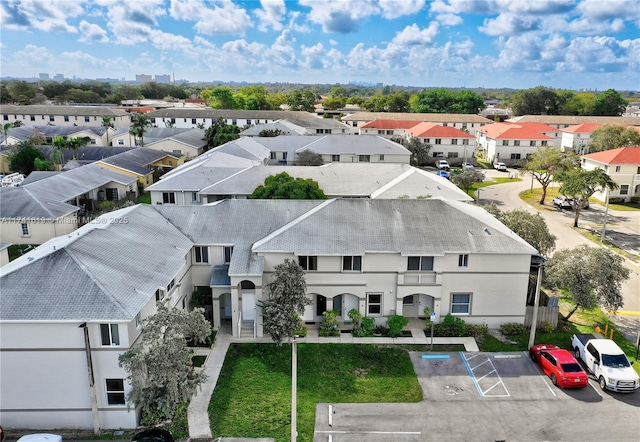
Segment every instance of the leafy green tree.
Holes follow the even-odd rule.
[[[543,217],[538,213],[531,213],[523,209],[516,209],[503,212],[496,208],[491,212],[505,225],[532,246],[535,247],[542,256],[548,256],[555,249],[556,237],[549,230]]]
[[[144,145],[144,135],[147,131],[147,129],[153,125],[150,119],[147,115],[139,113],[133,113],[131,116],[131,126],[129,132],[132,135],[136,138],[136,144],[139,144],[142,148]]]
[[[346,103],[346,98],[342,97],[328,97],[322,101],[323,108],[325,109],[334,110],[339,109],[344,107]]]
[[[540,146],[524,164],[524,169],[538,181],[542,187],[542,194],[539,203],[544,205],[548,187],[554,179],[554,174],[559,171],[571,166],[571,162],[568,160],[567,155],[558,149],[550,146]]]
[[[397,92],[386,96],[386,107],[388,112],[406,113],[410,110],[408,93]]]
[[[428,164],[430,160],[429,152],[432,147],[429,143],[425,143],[418,138],[413,137],[409,139],[399,136],[393,136],[390,140],[402,145],[411,152],[411,157],[410,161],[413,166],[422,166]]]
[[[219,86],[202,91],[200,95],[203,100],[211,107],[215,109],[237,109],[234,97],[234,91],[230,87],[224,86]]]
[[[264,184],[257,187],[248,198],[255,199],[328,199],[316,181],[310,179],[294,178],[285,172],[276,175],[272,175],[266,178]]]
[[[261,137],[276,137],[282,135],[287,135],[288,133],[280,129],[264,129],[259,132],[258,136]]]
[[[594,115],[613,116],[620,116],[625,112],[628,101],[623,98],[621,94],[612,89],[609,89],[596,97],[596,101],[594,111]]]
[[[623,265],[624,259],[620,256],[604,248],[581,245],[571,249],[563,249],[556,252],[546,266],[546,274],[548,281],[557,287],[567,291],[576,304],[573,310],[567,315],[566,320],[580,307],[584,309],[591,309],[599,305],[614,312],[623,307],[624,301],[621,292],[622,282],[629,278],[629,270]]]
[[[201,371],[194,371],[192,364],[192,350],[187,347],[188,338],[197,342],[205,342],[211,333],[211,326],[204,316],[204,309],[197,308],[190,312],[175,308],[170,308],[163,303],[159,303],[155,314],[144,320],[139,341],[127,351],[119,356],[120,365],[127,371],[132,387],[128,400],[141,407],[146,414],[155,415],[162,421],[172,417],[177,409],[194,395],[199,387],[206,379],[206,375]]]
[[[207,150],[234,140],[240,138],[239,134],[242,130],[236,125],[229,125],[223,120],[217,120],[216,123],[211,125],[205,132],[205,137],[204,139],[207,143]]]
[[[306,149],[298,154],[294,165],[301,166],[319,166],[324,164],[324,162],[321,155],[308,149]]]
[[[542,86],[516,92],[511,98],[511,104],[514,115],[558,115],[559,111],[559,101],[557,92],[553,89]]]
[[[571,93],[563,103],[560,110],[560,115],[581,115],[588,116],[593,115],[596,103],[596,98],[595,94],[588,92],[572,93]],[[567,93],[571,91],[563,91]]]
[[[379,94],[375,94],[363,103],[362,105],[367,111],[374,112],[387,112],[388,108],[388,104],[387,97]]]
[[[14,127],[15,126],[11,123],[5,123],[2,128],[2,132],[4,136],[4,140],[6,143],[6,138],[8,137],[8,133],[10,129]]]
[[[10,168],[12,171],[21,173],[28,176],[36,167],[35,162],[38,160],[45,161],[45,157],[42,151],[37,149],[28,141],[23,141],[18,144],[18,148],[10,157]]]
[[[111,117],[106,116],[102,116],[101,126],[105,128],[107,137],[106,139],[107,145],[110,145],[109,138],[109,129],[113,129],[114,128],[114,124]]]
[[[68,139],[68,144],[69,148],[73,150],[74,154],[73,159],[77,159],[78,153],[78,151],[89,143],[90,139],[89,137],[73,137]]]
[[[618,184],[611,179],[603,170],[599,168],[587,171],[581,168],[572,169],[558,172],[555,177],[555,180],[561,183],[560,192],[566,197],[571,199],[574,212],[574,227],[578,227],[578,222],[580,214],[589,198],[597,191],[608,189],[611,190],[619,188]]]
[[[275,266],[273,280],[265,286],[265,292],[269,295],[268,299],[258,303],[262,310],[264,331],[269,334],[274,342],[281,344],[285,339],[293,337],[298,326],[299,316],[303,314],[306,306],[312,303],[306,296],[306,283],[304,271],[297,262],[286,258],[284,262]]]
[[[30,104],[38,92],[37,85],[20,80],[8,83],[7,89],[13,101],[22,104]]]
[[[617,125],[605,125],[592,131],[590,139],[589,152],[595,152],[604,151],[622,147],[635,146],[640,146],[640,132],[634,128]]]
[[[42,171],[46,171],[51,170],[52,166],[50,162],[47,161],[39,158],[34,159],[34,170]]]
[[[455,184],[467,193],[467,194],[474,184],[484,181],[485,174],[478,169],[470,169],[458,174],[453,174],[450,179]]]
[[[287,95],[287,103],[292,111],[300,111],[315,112],[314,102],[320,98],[316,93],[310,90],[298,91],[300,90],[296,90]]]
[[[465,90],[459,91],[453,91],[443,88],[437,88],[423,91],[411,98],[411,112],[418,113],[453,113],[476,114],[484,108],[484,98],[475,92]]]
[[[62,164],[64,161],[64,151],[70,147],[67,139],[61,136],[54,136],[52,143],[53,151],[51,155],[51,159],[57,164]]]

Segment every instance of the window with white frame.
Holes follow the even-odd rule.
[[[225,246],[223,252],[223,257],[224,263],[230,263],[231,258],[233,253],[233,247],[231,246]]]
[[[287,160],[288,154],[288,152],[283,152],[282,157],[283,160]]]
[[[438,145],[442,144],[442,139],[436,138],[435,140],[435,144]]]
[[[175,204],[175,193],[173,192],[163,192],[163,204]]]
[[[100,324],[101,342],[103,346],[116,346],[120,345],[119,331],[118,324]]]
[[[620,188],[620,192],[619,190],[620,195],[627,195],[629,191],[629,185],[621,185]]]
[[[135,324],[136,328],[139,328],[141,324],[141,315],[139,311],[135,317]]]
[[[377,130],[378,135],[384,135],[385,131],[383,130]]]
[[[331,156],[331,161],[334,162],[340,162],[340,155],[334,155],[336,154],[332,155]]]
[[[407,269],[409,271],[433,271],[433,256],[409,256],[407,262],[408,260]]]
[[[548,141],[547,140],[543,140],[542,142],[541,140],[541,146],[546,146],[548,145]]]
[[[520,146],[520,140],[514,140],[514,146]]]
[[[196,192],[192,192],[192,202],[198,202],[200,201],[200,197],[198,193]]]
[[[22,237],[26,237],[30,236],[30,231],[29,224],[27,223],[21,223],[21,235]]]
[[[451,305],[451,313],[455,315],[456,314],[470,314],[471,294],[452,294]]]
[[[302,269],[306,271],[317,271],[318,269],[317,262],[319,257],[315,256],[299,256],[298,259],[299,264]]]
[[[458,144],[458,140],[456,139],[451,139],[451,143],[452,145],[456,145]]]
[[[458,158],[458,152],[448,152],[447,154],[447,158]]]
[[[51,116],[50,114],[49,119],[50,122],[54,122],[55,120],[55,118],[52,114]]]
[[[360,162],[370,162],[370,155],[359,155],[358,160]]]
[[[90,118],[89,116],[85,116],[84,119],[85,122],[90,122]]]
[[[195,260],[196,263],[209,263],[208,251],[208,247],[206,246],[195,246],[194,248]]]
[[[171,291],[171,290],[175,285],[175,278],[170,281],[166,288],[167,292]]]
[[[433,152],[433,157],[437,158],[438,157],[444,157],[444,152]]]
[[[385,158],[384,154],[380,154],[379,156],[379,160],[382,161],[386,160],[385,159]]]
[[[536,146],[536,141],[534,140],[530,140],[529,145],[530,146]]]
[[[126,142],[122,139],[119,139],[118,141],[118,145],[124,145],[125,143]]]
[[[469,139],[463,139],[462,141],[462,145],[468,145],[469,143]]]
[[[367,293],[367,316],[378,316],[382,314],[382,293]]]
[[[615,167],[615,172],[620,172],[621,170],[621,165],[620,167],[619,165]]]
[[[513,153],[510,155],[510,159],[514,160],[519,159],[521,158],[521,154],[517,153]]]
[[[403,305],[408,306],[410,306],[414,304],[414,295],[409,295],[404,297],[403,298]]]
[[[164,290],[159,288],[159,289],[156,290],[155,294],[156,302],[161,302],[164,297]]]
[[[343,256],[343,271],[351,271],[360,272],[362,269],[361,261],[362,257],[360,256]]]
[[[458,263],[458,267],[468,267],[468,261],[469,255],[467,254],[460,254],[459,257]]]
[[[106,379],[106,383],[107,405],[125,405],[124,379]]]
[[[270,159],[272,160],[276,160],[277,158],[277,153],[275,152],[271,152],[270,155]]]
[[[502,143],[503,146],[508,146],[509,144],[509,140],[503,140]]]

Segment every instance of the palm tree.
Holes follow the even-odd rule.
[[[149,117],[143,114],[133,114],[131,119],[131,123],[130,134],[134,136],[135,138],[140,140],[140,146],[143,147],[144,145],[144,135],[147,130],[152,124],[152,123]]]
[[[3,140],[6,144],[6,140],[8,135],[8,131],[15,126],[11,123],[4,124],[2,131],[4,136],[4,140]]]
[[[114,124],[111,117],[105,116],[103,116],[101,126],[105,128],[106,130],[107,140],[107,145],[110,145],[109,138],[109,130],[110,128],[114,128]]]
[[[69,149],[70,148],[74,150],[74,155],[73,159],[76,160],[79,149],[85,146],[89,143],[90,139],[89,137],[73,137],[75,138],[70,138],[67,140]]]
[[[67,139],[60,136],[55,136],[53,140],[52,144],[54,148],[54,152],[51,155],[51,160],[53,160],[54,164],[62,164],[64,161],[64,151],[70,147],[69,142]]]

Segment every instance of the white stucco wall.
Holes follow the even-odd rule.
[[[25,244],[41,244],[57,236],[65,235],[70,233],[77,229],[77,219],[75,214],[66,217],[62,217],[55,220],[48,220],[36,218],[18,219],[4,219],[0,220],[0,243]],[[22,226],[23,222],[28,225],[29,235],[23,235]]]

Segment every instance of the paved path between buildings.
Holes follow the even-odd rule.
[[[209,376],[189,405],[188,414],[189,436],[191,440],[198,439],[213,439],[208,414],[208,406],[222,368],[227,351],[231,343],[241,343],[258,342],[269,343],[273,342],[270,337],[250,339],[244,338],[240,339],[232,337],[229,329],[223,329],[218,332],[215,342],[211,349],[197,349],[194,354],[207,356],[203,370]],[[350,334],[342,334],[338,337],[319,337],[318,330],[309,330],[306,338],[302,338],[297,342],[312,343],[371,344],[431,344],[431,339],[425,336],[423,329],[419,328],[411,328],[412,337],[390,338],[355,338]],[[480,351],[473,337],[434,337],[432,342],[436,345],[459,344],[465,345],[465,351]]]

